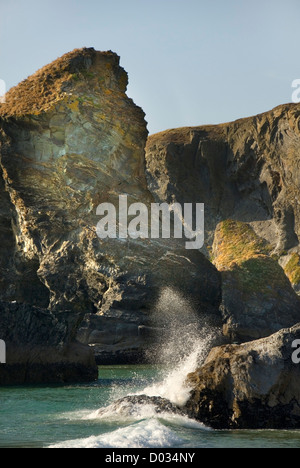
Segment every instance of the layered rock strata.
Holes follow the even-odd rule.
[[[119,57],[111,52],[97,52],[93,49],[80,49],[67,54],[40,70],[7,93],[6,102],[0,106],[0,194],[1,198],[0,219],[0,268],[1,272],[0,297],[12,317],[11,323],[17,330],[7,344],[9,356],[19,356],[10,363],[18,363],[30,375],[30,368],[43,361],[45,353],[51,354],[54,363],[67,365],[71,361],[65,357],[67,351],[79,338],[84,345],[104,345],[109,341],[114,346],[108,350],[112,354],[124,349],[124,341],[129,342],[128,349],[139,353],[140,341],[127,331],[134,327],[138,338],[138,326],[147,324],[151,309],[162,289],[171,286],[193,296],[200,312],[217,316],[221,297],[220,276],[215,267],[199,252],[185,250],[183,241],[142,239],[99,239],[95,229],[100,218],[96,213],[98,205],[109,202],[117,208],[120,195],[127,195],[128,206],[139,201],[149,208],[154,200],[147,186],[144,151],[147,135],[144,113],[126,94],[127,74],[119,64]],[[35,310],[41,311],[40,317],[45,316],[45,328],[51,336],[51,344],[44,340],[43,352],[32,343],[32,349],[28,350],[24,327],[17,319],[14,302],[21,308],[26,306],[26,320],[36,327],[36,337],[43,322],[36,320]],[[7,327],[11,326],[1,313],[0,318],[3,339],[9,335]],[[89,352],[82,360],[91,370],[89,374],[97,375],[95,363],[91,364]],[[85,324],[98,322],[96,329],[83,325],[83,330],[78,334],[81,322],[85,317]],[[117,322],[122,331],[115,344],[116,334],[111,325]],[[38,376],[28,380],[48,381],[45,371]],[[71,362],[74,380],[81,379],[82,373],[76,370]],[[0,383],[7,382],[6,372],[0,368]],[[63,332],[55,333],[54,323],[63,328]],[[56,376],[59,381],[65,378],[63,372]],[[22,371],[16,383],[24,381]],[[22,348],[25,352],[17,354],[14,350]],[[92,319],[93,315],[100,317],[98,321]]]

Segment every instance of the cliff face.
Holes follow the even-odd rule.
[[[300,264],[299,260],[300,212],[299,205],[300,161],[299,157],[300,137],[300,106],[295,104],[281,106],[264,114],[222,125],[169,130],[149,137],[146,148],[147,177],[150,188],[158,200],[185,202],[203,202],[205,206],[205,245],[201,251],[215,264],[222,276],[222,300],[221,309],[224,333],[232,340],[245,341],[266,336],[287,326],[292,326],[300,320],[299,279]]]
[[[229,220],[219,223],[215,232],[213,248],[213,261],[222,275],[222,300],[221,309],[223,320],[223,333],[233,341],[246,341],[268,336],[281,329],[298,323],[300,310],[300,300],[293,289],[289,279],[278,262],[278,256],[273,254],[273,248],[271,244],[257,235],[249,224],[235,221]]]
[[[258,235],[270,242],[277,254],[282,255],[292,250],[299,253],[300,215],[298,200],[300,176],[299,171],[300,119],[300,108],[298,104],[281,105],[268,113],[222,125],[171,130],[149,137],[147,144],[147,170],[150,183],[157,196],[162,199],[169,199],[173,196],[179,201],[188,200],[206,203],[206,248],[212,247],[214,234],[217,224],[222,220],[233,219],[251,224]]]
[[[146,148],[147,175],[149,186],[157,199],[172,202],[203,202],[205,206],[205,245],[202,250],[222,274],[222,299],[220,308],[224,335],[234,344],[213,348],[203,366],[187,377],[187,385],[192,389],[185,410],[189,415],[217,429],[232,428],[299,428],[299,365],[292,362],[293,342],[299,338],[300,307],[299,288],[300,248],[299,244],[300,226],[299,191],[300,183],[300,105],[282,105],[264,114],[224,125],[171,130],[149,137]]]
[[[183,242],[164,241],[147,239],[128,240],[98,239],[95,226],[99,220],[95,210],[100,203],[108,202],[118,207],[119,195],[127,195],[129,204],[142,201],[148,208],[153,199],[146,182],[144,151],[147,135],[144,113],[126,96],[127,74],[119,65],[119,57],[111,52],[101,53],[91,49],[80,49],[67,54],[39,71],[10,91],[6,97],[6,103],[0,106],[0,129],[1,133],[0,160],[0,194],[1,198],[0,219],[0,267],[1,271],[0,296],[3,310],[0,315],[1,338],[7,342],[7,365],[0,368],[0,383],[12,382],[7,375],[17,375],[16,368],[23,368],[15,382],[32,381],[74,380],[96,377],[96,368],[88,348],[76,346],[76,352],[71,352],[77,337],[85,344],[98,344],[111,353],[124,348],[124,341],[129,341],[134,349],[142,345],[138,334],[138,326],[147,324],[152,307],[163,286],[172,286],[193,295],[201,311],[217,315],[220,302],[220,276],[215,267],[199,252],[185,252]],[[41,342],[32,338],[42,326],[52,338]],[[33,329],[29,335],[18,317],[25,317]],[[13,317],[14,334],[10,329],[7,313]],[[53,371],[50,377],[45,370],[51,361]],[[78,329],[83,317],[85,324],[78,335]],[[89,372],[82,373],[84,362]],[[18,315],[19,307],[27,309]],[[39,371],[33,371],[38,362]],[[56,365],[62,367],[58,373]]]
[[[119,65],[119,57],[111,52],[97,52],[93,49],[80,49],[67,54],[39,71],[10,91],[0,109],[0,336],[7,344],[7,365],[0,368],[0,383],[20,383],[26,381],[58,381],[97,378],[96,365],[89,345],[99,352],[99,362],[138,359],[148,343],[141,331],[152,325],[151,312],[155,308],[156,323],[154,329],[168,326],[169,317],[160,317],[155,304],[166,287],[190,297],[199,315],[215,325],[223,323],[223,330],[228,339],[242,341],[266,336],[284,327],[293,326],[300,318],[299,282],[300,236],[299,183],[300,106],[296,105],[281,106],[268,113],[224,125],[170,130],[148,138],[144,113],[126,96],[127,74]],[[95,230],[100,217],[95,213],[99,204],[110,203],[118,207],[120,195],[126,195],[129,203],[141,202],[149,209],[152,202],[205,203],[205,244],[202,250],[185,250],[185,239],[99,239]]]
[[[100,202],[115,201],[122,188],[131,196],[145,198],[143,167],[143,149],[147,135],[143,113],[125,94],[128,76],[119,66],[119,59],[114,53],[98,53],[89,49],[68,54],[40,71],[8,93],[5,105],[1,107],[2,125],[1,163],[6,194],[9,198],[14,219],[13,234],[16,244],[15,248],[21,261],[34,263],[36,282],[41,291],[39,300],[34,293],[37,305],[59,311],[70,309],[81,311],[83,304],[87,310],[93,310],[93,301],[87,294],[88,285],[85,272],[88,268],[94,272],[96,288],[103,293],[108,287],[96,264],[89,263],[84,256],[88,250],[95,251],[92,244],[95,239],[96,208]],[[13,300],[24,300],[23,290],[17,296],[16,291],[6,290],[7,298]],[[64,281],[58,274],[65,270]],[[98,241],[96,249],[100,250]]]

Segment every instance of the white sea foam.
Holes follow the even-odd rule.
[[[144,419],[148,419],[157,416],[154,405],[148,404],[131,404],[127,402],[121,402],[118,404],[112,404],[105,408],[101,408],[83,417],[82,419],[89,420],[98,419],[112,421],[127,421],[127,422]]]
[[[175,290],[171,288],[164,288],[161,293],[157,302],[153,316],[153,320],[158,322],[162,320],[165,322],[165,333],[162,338],[161,342],[154,351],[155,359],[164,364],[169,370],[161,381],[146,387],[141,393],[151,396],[159,396],[167,399],[177,406],[184,406],[189,397],[191,389],[187,383],[187,376],[194,371],[203,363],[210,349],[217,332],[208,325],[203,317],[197,312],[191,301]]]
[[[178,407],[183,407],[189,398],[191,389],[187,382],[187,376],[194,371],[204,360],[210,348],[215,332],[201,319],[190,301],[173,288],[163,288],[157,302],[153,316],[154,321],[163,319],[168,325],[160,345],[156,346],[154,354],[156,361],[162,362],[169,371],[165,371],[165,375],[158,381],[138,390],[133,395],[145,395],[151,397],[160,397],[168,400]],[[157,415],[153,406],[149,405],[133,404],[123,402],[117,405],[113,404],[106,408],[102,408],[84,417],[86,419],[108,418],[112,420],[150,418]]]
[[[163,316],[166,332],[162,337],[161,343],[153,349],[154,362],[163,363],[165,367],[171,369],[157,382],[151,384],[130,395],[145,395],[151,397],[160,397],[168,400],[178,407],[183,407],[189,398],[191,389],[187,383],[187,375],[195,370],[203,362],[211,346],[215,331],[208,326],[194,309],[193,305],[178,292],[170,288],[164,288],[161,293],[154,313],[159,321]],[[107,448],[180,447],[184,442],[173,429],[162,423],[180,428],[182,427],[203,430],[211,430],[201,423],[183,416],[169,412],[157,413],[155,404],[134,403],[129,401],[118,401],[106,407],[92,412],[77,413],[80,420],[100,420],[125,424],[126,426],[112,432],[86,438],[63,442],[52,447]],[[74,418],[75,414],[68,416]]]
[[[182,446],[184,440],[177,435],[175,431],[165,426],[159,421],[156,419],[149,419],[127,427],[118,429],[115,431],[97,436],[93,436],[88,438],[82,439],[71,440],[63,442],[50,446],[50,448],[169,448]]]
[[[155,419],[168,422],[178,426],[202,430],[211,430],[200,422],[191,419],[186,416],[181,416],[183,415],[167,412],[157,413],[155,405],[149,404],[137,404],[139,403],[132,404],[123,401],[118,404],[113,404],[106,407],[85,415],[80,418],[82,420],[99,420],[113,422],[131,423],[135,421]]]
[[[152,396],[157,396],[168,399],[172,403],[180,407],[184,406],[189,397],[191,389],[187,383],[187,376],[196,369],[200,354],[202,350],[202,344],[196,345],[194,351],[180,362],[176,368],[168,373],[165,379],[160,382],[151,385],[143,389],[141,393],[151,397]]]

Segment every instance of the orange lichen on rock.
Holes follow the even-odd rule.
[[[71,52],[64,55],[48,65],[42,68],[16,86],[10,89],[6,94],[6,102],[0,105],[0,117],[21,116],[38,114],[47,110],[58,101],[62,99],[67,95],[71,95],[74,87],[86,89],[89,81],[93,82],[92,90],[94,90],[96,82],[100,88],[100,83],[104,80],[106,85],[117,89],[121,79],[121,86],[118,92],[125,92],[128,80],[127,73],[119,67],[119,57],[114,53],[110,51],[106,52],[98,52],[91,48],[84,48],[80,49],[76,49]],[[109,80],[105,79],[109,73]]]

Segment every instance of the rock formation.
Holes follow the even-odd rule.
[[[69,340],[68,322],[60,317],[55,316],[51,311],[27,304],[9,303],[0,302],[0,335],[5,341],[7,349],[6,364],[2,364],[0,368],[0,385],[8,385],[38,383],[50,383],[92,381],[96,379],[98,375],[92,350],[80,343]]]
[[[190,398],[185,408],[189,415],[198,419],[214,428],[222,429],[227,428],[239,429],[243,428],[264,429],[300,428],[300,367],[292,359],[294,340],[300,340],[300,326],[299,324],[290,329],[284,329],[269,337],[239,345],[225,345],[213,349],[202,367],[188,377],[188,384],[193,387]]]
[[[231,341],[247,341],[268,336],[281,329],[291,326],[299,321],[299,313],[300,301],[284,271],[279,264],[277,255],[270,255],[273,251],[271,244],[257,235],[249,224],[228,220],[218,224],[215,234],[213,248],[213,261],[222,275],[222,299],[221,310],[223,318],[223,329],[224,335],[229,337]]]
[[[300,269],[300,213],[299,204],[300,168],[299,158],[300,136],[300,107],[296,104],[282,105],[267,113],[227,124],[170,130],[148,137],[146,149],[146,170],[149,187],[157,200],[171,203],[200,202],[205,203],[205,245],[202,251],[222,274],[222,300],[220,308],[223,324],[223,332],[230,342],[247,343],[239,345],[235,344],[214,348],[203,366],[189,377],[187,384],[193,388],[186,409],[189,415],[215,428],[300,428],[299,366],[292,363],[292,341],[299,338],[299,325],[289,328],[300,322],[300,301],[299,297]]]
[[[222,327],[227,341],[243,342],[265,337],[283,328],[291,327],[300,321],[300,257],[299,238],[300,234],[299,185],[300,106],[295,104],[284,105],[261,115],[226,124],[169,130],[148,138],[144,112],[126,95],[127,73],[119,66],[119,57],[112,52],[97,52],[93,49],[79,49],[65,55],[40,70],[7,93],[5,103],[0,105],[0,338],[7,342],[7,365],[0,367],[0,384],[95,379],[97,374],[94,352],[98,363],[135,362],[142,358],[151,334],[140,331],[166,327],[169,318],[160,317],[155,304],[166,287],[190,297],[200,319]],[[150,209],[152,202],[205,203],[205,246],[200,250],[185,250],[185,239],[154,239],[147,237],[136,239],[99,239],[96,232],[98,204],[109,203],[118,206],[120,195],[127,195],[128,205],[140,201]],[[150,316],[155,307],[156,323]]]
[[[205,245],[202,251],[222,273],[222,302],[221,309],[225,334],[232,340],[245,341],[266,336],[284,327],[289,327],[300,321],[300,301],[296,294],[299,290],[300,272],[299,254],[300,212],[298,200],[300,179],[299,164],[300,130],[300,108],[298,104],[281,105],[270,112],[226,124],[169,130],[149,137],[146,148],[146,168],[149,187],[157,200],[171,202],[201,202],[205,204]]]
[[[146,182],[144,150],[147,134],[143,111],[126,96],[127,74],[119,65],[119,57],[111,52],[97,52],[93,49],[80,49],[67,54],[40,70],[7,93],[6,102],[0,106],[0,192],[1,196],[0,221],[0,269],[1,273],[0,296],[5,312],[0,314],[1,339],[7,339],[7,366],[18,366],[22,370],[14,383],[26,381],[48,381],[46,361],[44,373],[41,369],[45,354],[52,354],[51,361],[66,370],[57,374],[57,381],[86,379],[87,375],[97,377],[96,363],[91,364],[91,350],[84,351],[82,359],[71,352],[78,338],[86,345],[100,345],[104,353],[113,355],[125,349],[129,341],[129,351],[139,352],[138,326],[147,324],[152,306],[163,286],[172,286],[192,295],[201,311],[217,317],[221,297],[220,276],[215,267],[198,251],[186,251],[182,241],[141,239],[99,239],[96,233],[96,226],[99,219],[95,212],[99,203],[108,202],[117,206],[121,194],[127,195],[129,204],[142,201],[147,207],[154,200]],[[17,319],[24,316],[33,329],[29,337],[23,324]],[[14,379],[9,379],[1,366],[0,383],[11,383]],[[42,342],[31,339],[45,326]],[[74,361],[87,366],[90,370],[84,373],[74,365]],[[30,371],[39,362],[40,374]],[[10,332],[12,322],[17,330]],[[7,314],[12,316],[11,325],[7,318]],[[80,355],[80,347],[76,344],[76,350]],[[52,339],[45,339],[48,332]],[[83,327],[78,331],[83,318]]]
[[[185,417],[186,413],[166,399],[161,397],[152,397],[145,395],[130,395],[120,399],[115,402],[111,405],[106,408],[99,409],[97,413],[97,417],[103,417],[107,416],[110,418],[114,415],[121,415],[126,417],[139,416],[143,419],[142,415],[145,409],[145,406],[152,410],[154,415],[155,414],[159,415],[165,413],[174,414]]]
[[[285,255],[293,250],[298,251],[300,224],[300,215],[298,202],[299,176],[300,108],[298,104],[289,104],[280,106],[267,113],[226,124],[187,128],[166,131],[149,137],[146,149],[147,173],[150,187],[159,199],[175,199],[182,203],[186,200],[205,203],[206,223],[206,250],[212,247],[215,228],[221,220],[232,219],[251,224],[257,234],[268,241],[278,255]]]

